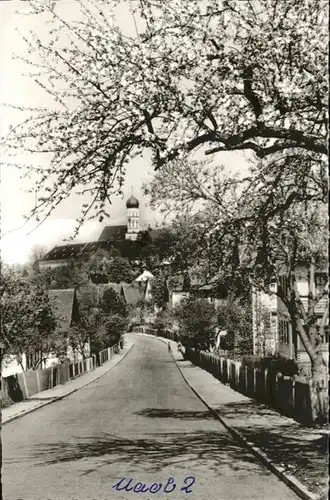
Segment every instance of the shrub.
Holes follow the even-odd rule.
[[[246,354],[251,353],[253,348],[252,337],[252,310],[250,305],[239,301],[238,298],[230,297],[217,308],[217,321],[222,330],[227,330],[227,335],[221,339],[221,347],[226,350],[233,351],[234,354]]]
[[[255,368],[260,368],[261,366],[261,358],[260,356],[252,355],[246,355],[241,358],[241,362],[243,366],[245,366]]]
[[[214,307],[210,304],[190,296],[189,298],[182,301],[180,305],[176,307],[174,314],[179,326],[183,344],[188,347],[193,347],[198,350],[208,349],[211,342],[211,338],[213,337],[212,326],[214,324],[215,316]]]
[[[285,357],[281,355],[276,355],[272,356],[262,357],[254,355],[249,356],[245,356],[241,359],[242,365],[250,367],[260,369],[267,369],[273,373],[280,373],[286,376],[293,376],[297,374],[299,370],[297,363],[293,360]]]

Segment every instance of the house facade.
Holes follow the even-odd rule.
[[[277,284],[272,282],[271,287],[272,294],[268,294],[253,287],[251,291],[252,321],[253,343],[253,354],[261,356],[273,355],[279,349],[278,342],[278,300],[276,294]]]
[[[303,364],[309,363],[309,357],[299,337],[292,327],[286,308],[280,298],[277,299],[278,321],[278,351],[286,356],[296,360]],[[302,267],[298,273],[297,286],[305,311],[308,311],[308,294],[309,290],[307,276],[307,270]],[[329,306],[328,301],[328,296],[326,295],[316,304],[315,311],[317,318],[318,327],[320,327],[323,316]],[[319,272],[315,274],[315,288],[314,292],[318,293],[323,290],[328,278],[327,272]],[[329,328],[328,323],[325,327],[324,337],[322,339],[321,347],[324,359],[328,362]],[[287,276],[281,276],[281,286],[285,289],[287,285]]]
[[[277,352],[289,358],[297,360],[302,365],[307,365],[310,363],[308,355],[297,333],[292,327],[291,321],[286,307],[280,298],[276,295],[278,284],[274,282],[271,286],[271,294],[265,293],[252,289],[253,336],[253,346],[254,354],[261,355],[273,354]],[[307,269],[302,265],[297,273],[297,288],[306,312],[308,309],[308,290]],[[328,297],[324,296],[317,304],[315,308],[315,313],[317,317],[317,322],[319,326],[328,307]],[[322,291],[327,281],[328,277],[326,272],[320,272],[315,274],[315,293]],[[325,331],[321,346],[324,359],[328,361],[329,324],[325,325]],[[287,284],[287,277],[284,273],[280,278],[280,284],[283,290],[286,290]]]

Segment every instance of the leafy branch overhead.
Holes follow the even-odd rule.
[[[38,169],[40,194],[39,203],[33,214],[45,217],[72,192],[90,193],[90,202],[83,204],[78,224],[92,216],[105,217],[106,205],[114,193],[121,193],[127,164],[138,155],[150,150],[154,168],[159,169],[170,161],[201,148],[209,155],[221,151],[249,151],[263,160],[274,154],[305,154],[318,161],[327,153],[327,5],[323,0],[255,0],[247,3],[240,0],[207,1],[185,0],[129,2],[138,21],[139,33],[134,36],[124,35],[116,24],[114,10],[118,2],[80,1],[82,15],[73,23],[58,15],[56,5],[46,6],[32,0],[35,12],[53,22],[50,41],[46,42],[33,33],[26,37],[29,54],[38,54],[37,62],[27,55],[35,69],[35,80],[54,100],[54,108],[30,110],[30,117],[6,136],[6,144],[10,152],[50,153],[49,166]]]

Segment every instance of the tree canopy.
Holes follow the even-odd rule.
[[[46,289],[40,286],[32,286],[27,277],[22,275],[20,270],[1,264],[1,283],[0,287],[1,307],[1,337],[4,343],[4,353],[17,356],[21,363],[22,353],[31,354],[42,352],[47,354],[55,351],[58,339],[54,333],[56,324],[47,293]]]
[[[275,153],[284,156],[302,154],[311,162],[319,161],[327,152],[327,3],[322,0],[254,0],[243,2],[239,0],[206,1],[188,0],[147,0],[142,2],[134,0],[129,3],[138,22],[138,32],[134,36],[124,35],[116,23],[114,10],[119,1],[108,3],[81,0],[82,17],[71,23],[57,14],[56,3],[44,4],[31,0],[37,15],[50,21],[50,31],[54,34],[48,43],[33,33],[26,40],[29,53],[37,53],[40,62],[32,61],[39,86],[53,97],[55,106],[51,109],[30,110],[30,117],[21,125],[12,129],[6,139],[8,150],[51,154],[49,166],[38,169],[39,202],[32,214],[46,217],[65,197],[74,192],[91,193],[90,202],[83,203],[79,224],[92,215],[102,218],[107,214],[106,205],[112,194],[121,193],[127,164],[137,155],[150,151],[155,170],[172,160],[201,147],[208,154],[224,151],[247,151],[260,158],[268,158]]]
[[[215,325],[216,316],[214,306],[204,301],[191,296],[187,299],[185,299],[174,309],[174,318],[178,321],[182,343],[188,347],[193,347],[198,350],[209,349],[214,333],[211,327]]]

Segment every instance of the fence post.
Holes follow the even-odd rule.
[[[241,363],[237,362],[235,364],[235,389],[237,390],[239,387],[239,368],[240,364]]]
[[[244,367],[245,383],[245,392],[247,395],[248,391],[248,367],[246,366]]]
[[[37,387],[39,393],[40,391],[40,380],[39,375],[39,371],[37,368],[36,373]]]
[[[111,358],[111,351],[109,346],[108,348],[108,360],[112,359]]]
[[[100,367],[102,364],[102,359],[101,352],[99,352],[99,359]]]
[[[256,394],[256,368],[253,368],[253,396],[257,395]]]
[[[291,397],[290,406],[291,416],[294,416],[294,410],[295,392],[295,378],[293,377],[291,377]]]
[[[277,372],[275,375],[275,399],[275,408],[279,409],[278,401],[279,399],[279,385],[278,381],[279,379],[279,375]]]
[[[51,389],[52,387],[52,366],[51,366],[48,368],[50,372],[48,383],[48,388]]]
[[[22,371],[22,375],[24,387],[26,392],[26,397],[29,398],[29,393],[26,379],[25,372],[26,371]]]

